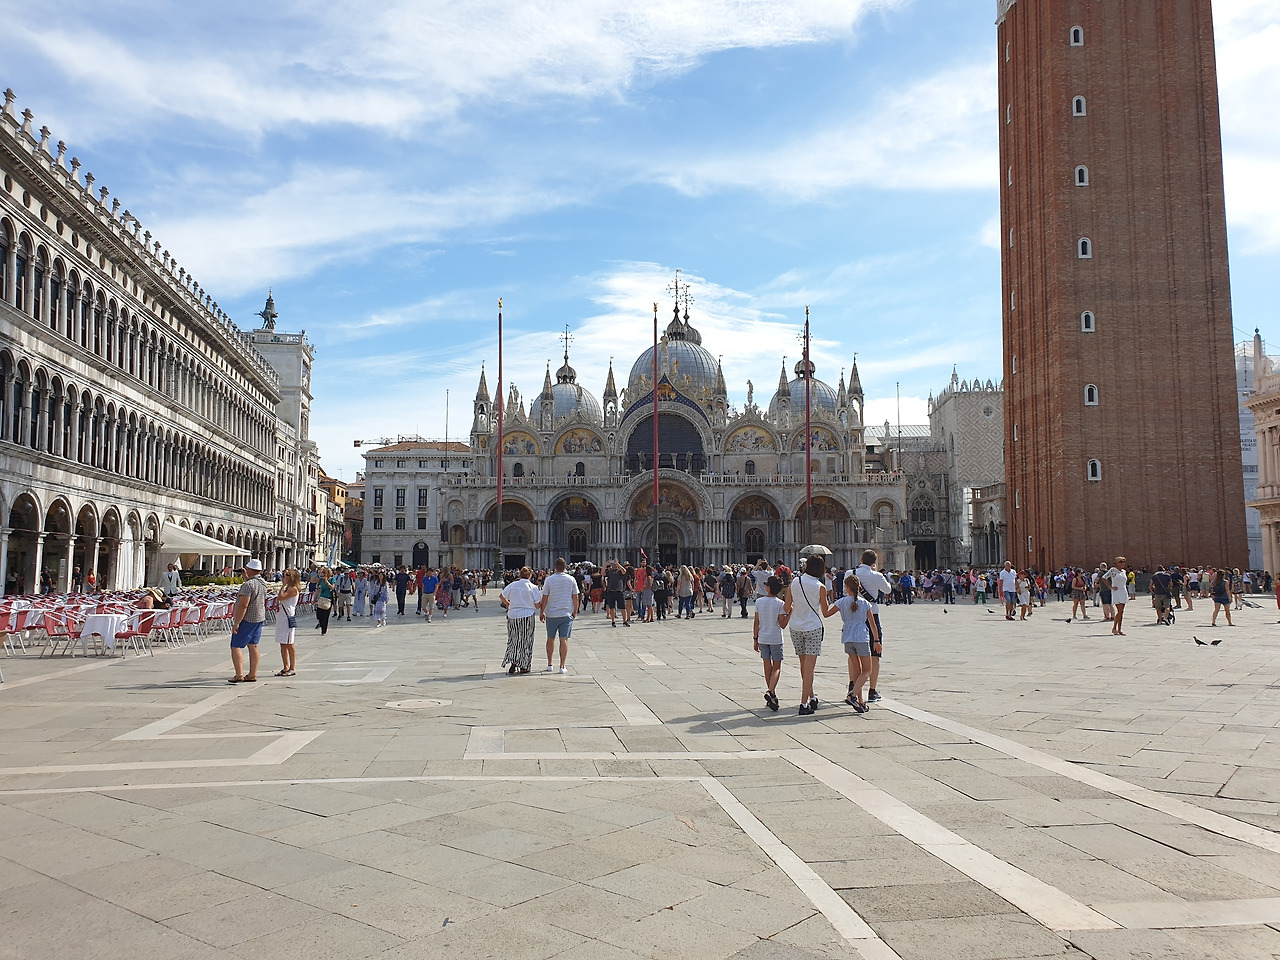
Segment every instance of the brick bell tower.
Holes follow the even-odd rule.
[[[1211,0],[999,0],[997,7],[1006,464],[1009,527],[1008,558],[1017,566],[1095,565],[1123,553],[1134,568],[1163,562],[1246,565],[1247,553]]]

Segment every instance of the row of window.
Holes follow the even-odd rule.
[[[469,468],[469,462],[465,460],[461,461],[443,459],[438,462],[441,469],[449,469],[453,466],[459,466],[463,469]],[[417,468],[422,470],[431,469],[431,465],[434,461],[423,459],[417,459]],[[395,460],[395,469],[408,469],[408,460]],[[382,459],[374,459],[373,464],[373,469],[383,469],[386,462]]]
[[[225,382],[201,359],[192,354],[146,317],[130,311],[87,278],[82,279],[74,268],[69,269],[23,231],[15,235],[8,219],[0,222],[0,298],[24,314],[180,404],[197,415],[215,423],[259,451],[269,450],[274,443],[274,422],[265,412],[242,400],[242,388]]]
[[[169,429],[147,415],[118,405],[110,398],[84,390],[22,360],[15,364],[7,352],[0,353],[0,440],[75,463],[262,514],[269,513],[275,495],[268,474],[235,461],[199,438]]]
[[[384,529],[384,524],[383,517],[375,515],[372,519],[372,530],[380,530]],[[406,517],[395,517],[394,529],[399,530],[407,530]],[[420,515],[417,519],[417,530],[427,530],[427,518]]]

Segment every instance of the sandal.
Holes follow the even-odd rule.
[[[238,676],[227,679],[227,683],[240,683],[245,682],[245,678]]]
[[[242,682],[257,682],[256,676],[247,676],[242,678]]]
[[[279,677],[286,677],[290,675],[290,672],[282,669],[281,671],[275,673],[274,676]]]

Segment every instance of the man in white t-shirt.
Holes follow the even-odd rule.
[[[1128,598],[1128,579],[1127,560],[1123,557],[1117,557],[1113,566],[1106,572],[1105,577],[1111,587],[1112,601],[1116,611],[1113,622],[1112,633],[1116,635],[1123,635],[1122,624],[1125,608]]]
[[[871,604],[879,641],[871,645],[872,663],[867,698],[867,702],[876,702],[882,699],[877,687],[882,654],[883,629],[880,622],[880,599],[892,596],[892,586],[886,577],[877,570],[878,558],[877,552],[869,548],[861,554],[861,563],[854,571],[865,597]]]
[[[540,619],[546,623],[547,637],[546,649],[548,663],[545,672],[554,672],[553,659],[556,638],[559,636],[560,674],[568,674],[566,663],[570,633],[580,605],[580,592],[575,578],[566,572],[566,561],[559,557],[555,562],[555,573],[545,579],[542,590],[543,597],[540,606]]]
[[[751,575],[755,588],[755,597],[760,598],[768,595],[766,585],[769,578],[774,573],[763,558],[757,562],[756,567],[752,570]]]
[[[1005,561],[1003,569],[998,574],[1000,588],[1006,609],[1006,620],[1014,620],[1014,610],[1017,604],[1017,572],[1013,568],[1011,562]]]

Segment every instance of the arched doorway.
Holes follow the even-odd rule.
[[[39,584],[37,563],[44,563],[37,556],[40,544],[41,510],[35,499],[30,494],[24,493],[16,498],[7,518],[10,531],[4,588],[5,594],[18,595],[37,592]]]
[[[95,569],[97,558],[98,521],[93,505],[85,504],[78,513],[75,530],[75,540],[72,557],[73,569],[73,590],[81,590],[92,572],[97,583],[98,575]]]
[[[811,540],[808,530],[808,514],[805,503],[801,503],[796,512],[796,519],[800,521],[797,536],[807,543],[811,542],[829,546],[839,557],[839,551],[843,545],[854,542],[849,529],[850,515],[847,508],[839,501],[831,497],[821,495],[813,497],[813,518]]]
[[[121,539],[121,523],[118,511],[113,507],[104,515],[100,535],[96,574],[100,588],[111,590],[120,589],[118,582],[118,568]]]
[[[496,503],[486,513],[486,526],[491,530],[495,530],[501,569],[517,569],[530,563],[529,549],[534,540],[535,521],[531,509],[523,502],[503,500],[501,520],[499,520]],[[490,532],[484,539],[490,542],[496,537]]]
[[[33,592],[37,589],[41,573],[48,571],[53,578],[54,591],[68,592],[72,589],[73,555],[74,541],[71,510],[65,500],[58,499],[51,504],[45,516],[43,554],[40,570],[35,571],[35,580],[29,589]]]
[[[743,498],[734,505],[730,515],[730,538],[733,551],[739,555],[732,559],[743,559],[752,564],[763,558],[767,559],[767,543],[777,544],[784,540],[779,509],[771,500],[763,495],[754,494]]]
[[[414,544],[412,552],[412,568],[425,567],[430,564],[430,551],[428,545],[425,541],[419,541]]]
[[[579,563],[589,559],[589,544],[600,541],[599,514],[595,504],[583,496],[567,496],[556,501],[550,512],[550,535],[551,551],[557,557],[564,556],[569,563]]]
[[[647,556],[654,557],[655,543],[657,560],[664,565],[684,563],[699,563],[701,559],[701,545],[697,534],[700,517],[698,498],[681,484],[663,480],[659,485],[656,537],[652,487],[643,487],[633,498],[630,511],[637,550],[644,550]]]

